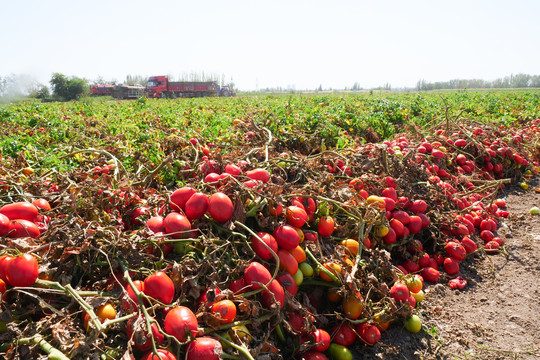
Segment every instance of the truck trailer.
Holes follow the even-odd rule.
[[[215,81],[201,82],[170,82],[167,76],[151,76],[148,80],[146,88],[146,93],[149,98],[166,98],[189,97],[225,96],[235,96],[234,91],[228,87],[220,87]]]

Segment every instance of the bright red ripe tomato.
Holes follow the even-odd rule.
[[[319,219],[318,226],[318,231],[321,236],[329,236],[333,233],[334,229],[335,223],[332,217],[330,216],[323,216]]]
[[[225,193],[218,192],[210,196],[208,203],[208,210],[213,219],[221,223],[227,222],[231,219],[233,214],[234,206],[230,198]]]
[[[408,225],[407,226],[411,234],[415,234],[420,232],[422,228],[422,219],[420,216],[414,215],[412,216],[410,216],[410,220]]]
[[[187,347],[185,360],[218,360],[222,359],[222,347],[221,343],[217,340],[209,337],[199,337],[189,343]]]
[[[174,212],[167,215],[164,220],[164,224],[167,235],[168,233],[172,238],[179,239],[187,237],[185,232],[191,230],[191,224],[189,220],[184,216],[178,213]]]
[[[132,340],[132,342],[136,348],[142,351],[148,351],[152,346],[152,339],[149,335],[144,317],[138,318],[132,318],[128,321],[126,330],[128,338]],[[150,327],[151,327],[152,336],[157,344],[162,344],[164,340],[164,336],[159,330],[158,326],[156,322],[152,322]],[[139,329],[138,331],[135,329],[136,321],[138,322],[137,327]],[[138,333],[135,337],[133,336],[136,331]]]
[[[308,216],[305,210],[297,206],[293,206],[286,207],[286,217],[287,223],[295,227],[302,228],[308,220]]]
[[[34,205],[28,202],[14,202],[16,203],[7,204],[0,208],[0,214],[4,214],[6,216],[11,220],[17,219],[21,219],[26,220],[31,222],[35,221],[38,215],[38,208]]]
[[[164,218],[161,216],[154,216],[147,220],[146,225],[150,231],[151,230],[154,234],[157,233],[164,233],[166,232],[164,222]]]
[[[32,203],[34,205],[38,208],[46,211],[50,211],[51,209],[50,203],[45,199],[41,198],[37,198],[39,199],[35,199]]]
[[[7,283],[8,283],[6,273],[7,266],[8,262],[14,259],[14,257],[7,255],[5,255],[0,258],[0,279]]]
[[[242,172],[241,168],[234,164],[227,164],[225,168],[225,173],[227,173],[235,177],[236,177],[242,174]]]
[[[450,275],[454,275],[458,273],[459,273],[459,263],[456,259],[452,257],[447,257],[449,258],[445,258],[444,263],[444,267],[446,272]]]
[[[254,236],[252,239],[252,246],[255,252],[260,258],[264,260],[270,260],[273,256],[271,252],[268,249],[263,243],[264,242],[276,254],[278,250],[278,244],[275,238],[271,234],[260,232],[256,234],[261,240]]]
[[[7,282],[13,286],[17,287],[21,287],[30,286],[34,284],[38,277],[39,273],[39,266],[37,261],[35,257],[29,254],[24,254],[13,259],[8,261],[6,265],[6,272]]]
[[[236,316],[237,310],[235,304],[230,300],[226,299],[217,302],[213,304],[210,308],[210,312],[217,315],[220,319],[220,324],[228,324],[234,321]]]
[[[195,337],[197,333],[198,325],[197,319],[194,313],[188,308],[184,306],[177,306],[169,311],[166,316],[164,322],[164,328],[166,333],[170,335],[175,337],[178,341],[183,342],[187,340],[189,335]]]
[[[425,281],[431,282],[433,283],[437,283],[440,276],[440,272],[436,269],[432,267],[427,267],[423,269],[422,268],[421,275]]]
[[[463,238],[461,241],[462,246],[465,248],[467,254],[473,253],[473,252],[477,250],[477,244],[472,240],[468,237],[463,237]]]
[[[33,222],[23,219],[16,219],[11,221],[10,228],[8,235],[11,238],[22,238],[27,237],[38,238],[40,234],[39,227]]]
[[[246,292],[247,290],[246,285],[247,287],[246,281],[244,276],[241,277],[233,281],[229,284],[229,288],[233,293],[238,294]]]
[[[258,169],[251,170],[246,172],[246,176],[251,179],[260,181],[264,183],[268,182],[270,178],[270,174],[267,170],[260,168],[256,168]]]
[[[163,349],[158,349],[157,352],[159,355],[153,353],[153,349],[144,355],[141,359],[142,360],[177,360],[176,356],[174,354],[167,350]]]
[[[390,296],[395,300],[399,302],[404,302],[408,300],[410,294],[407,285],[406,285],[402,283],[395,283],[390,290]]]
[[[5,235],[10,231],[11,227],[11,220],[6,216],[5,215],[0,213],[0,236],[4,236]]]
[[[398,220],[394,218],[392,219],[391,219],[389,223],[391,228],[395,231],[396,235],[398,238],[403,236],[404,234],[404,225]]]
[[[190,187],[183,187],[179,189],[178,189],[171,194],[170,196],[171,208],[175,211],[185,210],[185,205],[188,200],[196,191],[196,190]]]
[[[206,212],[208,208],[208,198],[205,193],[196,192],[188,199],[185,205],[185,213],[188,219],[192,220],[201,218]]]
[[[279,249],[277,253],[278,257],[280,261],[279,268],[282,270],[286,271],[292,275],[296,274],[298,270],[298,263],[295,257],[288,251],[284,249]]]
[[[147,277],[144,281],[144,293],[148,296],[153,298],[165,304],[170,304],[173,300],[175,292],[174,283],[167,274],[161,271],[159,271],[154,274]]]
[[[279,308],[282,309],[285,303],[285,295],[284,290],[280,283],[275,279],[268,285],[268,291],[264,290],[262,293],[262,301],[264,306],[270,308],[272,304],[279,303]]]
[[[458,261],[465,259],[467,253],[465,248],[460,244],[454,241],[451,241],[446,244],[445,249],[446,253],[451,257],[457,260]]]
[[[403,225],[405,225],[409,224],[410,220],[410,215],[406,212],[401,210],[397,210],[397,211],[392,212],[392,218],[399,220]]]
[[[244,271],[246,284],[251,286],[253,290],[258,290],[261,286],[256,283],[268,284],[272,278],[272,276],[267,268],[263,265],[257,262],[252,262]]]
[[[328,332],[322,329],[317,329],[311,333],[310,336],[313,341],[314,345],[312,348],[313,350],[323,352],[327,350],[330,345],[331,341],[331,340],[330,336]]]
[[[277,242],[280,248],[288,250],[291,250],[297,247],[300,243],[300,236],[296,230],[291,226],[287,225],[283,225],[275,228],[273,235]]]

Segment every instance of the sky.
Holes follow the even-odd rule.
[[[455,79],[482,79],[490,81],[517,73],[540,75],[540,0],[455,0],[451,1],[339,0],[226,0],[143,0],[68,0],[0,0],[0,77],[12,74],[28,74],[47,85],[54,72],[94,80],[98,78],[123,82],[127,75],[171,75],[175,77],[188,73],[217,74],[234,83],[238,90],[254,90],[272,87],[303,89],[327,88],[342,89],[357,83],[364,89],[389,84],[394,88],[413,87],[421,79],[431,82]]]

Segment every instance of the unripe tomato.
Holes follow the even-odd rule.
[[[323,266],[324,268],[339,278],[339,276],[342,272],[342,269],[340,265],[336,263],[325,263]],[[327,275],[324,271],[320,270],[319,272],[319,276],[325,281],[331,282],[333,281],[331,277]]]
[[[37,261],[35,257],[29,254],[24,254],[6,262],[6,274],[7,282],[13,286],[17,287],[21,287],[30,286],[34,284],[38,277],[39,273],[39,266]]]
[[[216,315],[220,318],[220,324],[228,324],[234,321],[236,316],[237,311],[235,304],[230,300],[227,299],[216,302],[210,308],[210,312]]]
[[[405,328],[410,332],[414,333],[418,333],[421,329],[422,323],[420,318],[416,315],[412,315],[407,318],[405,324]]]
[[[335,343],[331,343],[328,350],[331,359],[334,360],[352,360],[353,356],[350,350],[345,346]]]
[[[152,298],[165,304],[169,304],[172,303],[174,297],[175,291],[174,283],[167,274],[161,271],[159,271],[147,277],[144,281],[144,293],[148,296]]]
[[[209,337],[199,337],[189,343],[186,351],[185,360],[218,360],[222,359],[222,347],[221,343],[217,340]]]
[[[35,221],[38,215],[38,208],[31,203],[23,201],[24,202],[17,202],[5,205],[0,208],[0,214],[4,214],[6,216],[11,220],[20,219],[26,220],[31,222]]]
[[[198,325],[197,319],[194,313],[188,308],[184,306],[177,306],[170,310],[167,314],[164,321],[164,328],[166,333],[170,335],[175,337],[179,342],[184,342],[188,339],[188,335],[195,337],[197,333]]]
[[[333,233],[335,224],[333,218],[330,216],[324,216],[319,219],[318,226],[318,231],[321,236],[329,236]]]
[[[313,276],[314,272],[314,270],[312,266],[308,263],[307,262],[303,262],[299,264],[299,268],[302,272],[305,277],[309,277]]]
[[[355,256],[358,254],[360,245],[359,246],[359,242],[353,239],[346,239],[342,241],[341,244],[343,246],[348,250],[349,254],[350,255]]]
[[[233,214],[234,206],[230,198],[224,193],[219,192],[214,194],[209,198],[208,203],[208,210],[213,219],[221,223],[225,223],[231,219]]]
[[[423,286],[423,280],[420,275],[416,274],[412,275],[408,275],[406,279],[407,281],[407,286],[410,292],[415,293],[416,293],[422,290]]]

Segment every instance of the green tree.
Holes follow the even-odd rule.
[[[59,99],[64,101],[68,101],[78,99],[79,97],[88,93],[88,85],[86,80],[73,76],[69,78],[62,74],[58,73],[54,73],[50,81],[52,89],[53,95]]]

